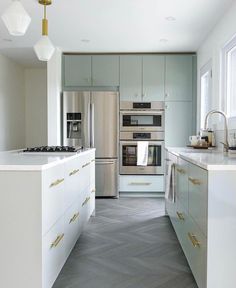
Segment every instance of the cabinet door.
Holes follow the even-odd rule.
[[[193,72],[193,64],[192,66],[193,59],[191,55],[171,55],[166,57],[166,89],[165,93],[166,101],[192,101],[192,96],[193,90],[192,92]]]
[[[189,137],[192,133],[192,102],[166,102],[165,119],[165,142],[167,147],[181,147],[186,146],[189,142]]]
[[[91,56],[81,55],[65,55],[64,58],[64,86],[67,87],[86,86],[90,86],[92,85],[91,80]]]
[[[164,71],[164,56],[152,55],[154,56],[144,55],[143,58],[143,91],[142,95],[143,97],[143,101],[164,101],[164,79],[165,75]]]
[[[142,92],[142,56],[134,55],[122,55],[124,56],[120,56],[120,100],[123,101],[142,101],[142,96],[141,98]]]
[[[99,56],[92,56],[92,85],[95,86],[119,86],[119,56],[101,55],[97,55]]]

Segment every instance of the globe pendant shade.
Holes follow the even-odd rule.
[[[2,15],[2,19],[10,34],[14,36],[21,36],[25,34],[28,28],[31,21],[30,17],[24,8],[20,1],[16,0],[12,2],[12,3],[6,10]]]
[[[37,56],[39,60],[44,61],[49,61],[53,54],[55,50],[55,48],[50,40],[48,36],[44,35],[43,35],[39,41],[35,44],[34,49]]]

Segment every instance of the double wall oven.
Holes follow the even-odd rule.
[[[130,175],[141,174],[155,175],[158,174],[164,174],[164,163],[163,159],[164,151],[164,102],[152,102],[144,103],[139,102],[135,103],[129,102],[121,102],[120,119],[120,174]],[[138,141],[148,141],[148,159],[147,166],[137,166],[138,145]]]

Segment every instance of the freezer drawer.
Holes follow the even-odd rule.
[[[118,195],[118,160],[116,159],[96,159],[96,197],[117,197]]]

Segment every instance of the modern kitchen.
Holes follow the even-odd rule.
[[[141,0],[100,1],[88,0],[2,0],[0,4],[0,160],[0,287],[7,288],[216,288],[235,288],[236,230],[236,29],[236,2],[232,0],[183,0],[179,1]]]

